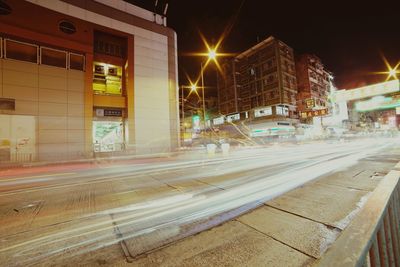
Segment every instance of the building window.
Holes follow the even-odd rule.
[[[40,63],[43,64],[51,66],[66,68],[67,66],[67,53],[64,51],[49,48],[45,47],[41,47],[41,52]]]
[[[16,41],[8,39],[5,39],[4,44],[5,45],[4,54],[5,58],[18,60],[30,62],[34,63],[38,63],[38,46],[21,42]]]
[[[288,107],[276,106],[276,114],[279,115],[287,116],[289,115],[289,111]]]
[[[93,89],[95,94],[118,95],[122,95],[122,67],[98,62],[94,62],[94,68]]]
[[[67,34],[74,34],[76,32],[76,28],[73,23],[64,20],[59,23],[59,30]]]
[[[71,53],[69,53],[69,68],[71,69],[84,71],[85,67],[85,57],[82,55]]]
[[[269,85],[270,84],[276,81],[276,74],[271,74],[267,77],[267,81]]]
[[[0,110],[15,110],[15,99],[1,98],[0,99]]]
[[[9,15],[12,11],[11,7],[7,5],[4,1],[0,0],[0,15]]]
[[[96,31],[94,33],[94,52],[104,54],[117,57],[124,58],[126,54],[126,38],[121,37],[102,32]]]

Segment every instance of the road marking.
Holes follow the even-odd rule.
[[[39,178],[55,176],[63,176],[68,175],[75,174],[77,173],[58,173],[54,174],[43,175],[35,176],[21,177],[9,179],[1,179],[0,177],[0,183],[3,182],[17,181],[19,180],[30,179]]]

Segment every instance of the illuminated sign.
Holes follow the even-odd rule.
[[[400,106],[400,99],[396,98],[380,96],[378,96],[365,101],[360,101],[355,103],[355,109],[360,112],[364,112],[369,111],[387,109],[396,108]]]
[[[118,117],[122,117],[122,110],[120,109],[104,109],[104,116]]]
[[[224,116],[219,116],[221,117],[215,118],[213,120],[213,124],[216,125],[220,125],[224,123]]]
[[[288,116],[289,114],[289,109],[287,107],[277,106],[276,107],[276,114],[279,115]]]
[[[399,84],[399,80],[392,80],[386,82],[367,86],[349,90],[339,90],[335,92],[335,100],[338,101],[347,101],[365,98],[368,97],[376,96],[385,94],[399,91],[400,89]]]
[[[270,128],[256,129],[252,130],[251,135],[253,137],[258,137],[276,135],[285,135],[290,134],[294,132],[294,127],[272,127]]]
[[[272,107],[265,107],[267,108],[258,109],[254,111],[255,117],[260,117],[272,115]]]
[[[200,116],[196,115],[194,116],[192,116],[192,128],[195,130],[200,130]]]
[[[320,109],[322,110],[307,111],[301,112],[300,115],[302,119],[310,118],[315,117],[324,116],[328,114],[328,109]]]
[[[240,120],[240,114],[237,113],[237,114],[230,115],[226,116],[227,120],[227,122],[231,122],[233,121]]]
[[[112,117],[122,117],[122,110],[120,109],[96,109],[95,112],[96,112],[96,116],[99,117],[107,116]]]
[[[306,108],[309,109],[313,109],[311,108],[315,107],[315,100],[311,98],[309,99],[305,99]]]

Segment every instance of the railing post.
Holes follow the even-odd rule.
[[[391,203],[389,205],[388,212],[389,218],[389,222],[392,239],[392,245],[394,257],[395,264],[396,266],[400,266],[400,255],[399,249],[400,251],[399,244],[399,233],[398,233],[395,221],[394,210],[393,206],[394,206],[395,197],[393,195]]]
[[[389,267],[387,251],[386,246],[385,232],[383,222],[382,222],[379,229],[377,237],[378,242],[379,254],[379,255],[381,266]]]
[[[400,266],[400,219],[400,205],[399,201],[400,197],[400,171],[390,171],[382,180],[365,203],[363,208],[346,228],[332,245],[315,264],[318,266],[334,267],[339,266],[354,267],[369,266],[378,267]]]
[[[378,245],[377,237],[375,236],[370,249],[369,251],[370,261],[372,267],[379,267],[381,266],[380,261]]]
[[[384,223],[385,235],[387,252],[389,257],[389,266],[395,266],[395,262],[393,250],[393,239],[391,233],[390,225],[389,220],[389,214],[387,209],[385,216],[384,217]]]

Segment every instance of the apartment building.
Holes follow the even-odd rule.
[[[293,49],[281,41],[271,36],[263,41],[236,56],[235,58],[226,60],[222,64],[223,74],[219,76],[218,82],[219,102],[219,110],[221,114],[230,115],[241,114],[236,118],[245,118],[256,121],[265,120],[285,120],[297,118],[296,107],[296,100],[297,88],[295,62]]]
[[[328,98],[330,90],[330,75],[324,66],[320,58],[311,54],[303,54],[296,57],[296,72],[298,88],[297,101],[298,105],[298,109],[300,112],[314,109],[319,110],[328,108],[329,100]]]
[[[83,158],[99,155],[107,156],[125,152],[140,154],[172,151],[179,146],[179,128],[176,33],[166,26],[166,18],[120,0],[107,1],[103,0],[55,0],[49,1],[19,0],[7,1],[1,0],[0,24],[0,161],[27,161]]]

